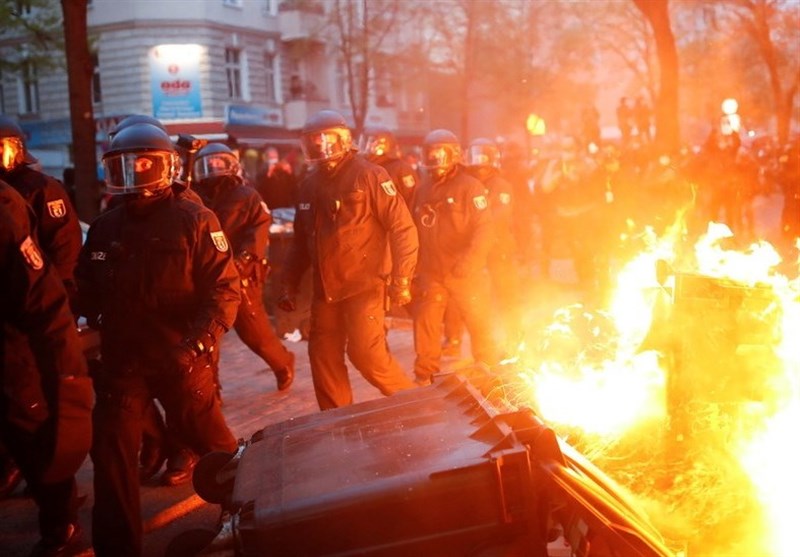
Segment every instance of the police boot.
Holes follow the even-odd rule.
[[[4,463],[3,463],[2,476],[0,476],[0,500],[4,499],[11,495],[22,481],[23,477],[21,470],[18,467],[10,458],[6,458]]]
[[[290,358],[289,364],[274,372],[277,380],[277,386],[279,391],[283,391],[288,389],[294,381],[295,371],[294,367],[295,365],[295,356],[293,352],[289,352]]]
[[[35,545],[30,554],[30,557],[72,557],[80,555],[94,554],[89,552],[90,546],[83,538],[82,534],[82,530],[79,524],[75,523],[66,526],[58,532],[51,533],[45,536]]]
[[[166,456],[164,448],[160,442],[148,437],[144,437],[139,459],[140,463],[140,481],[146,481],[150,479],[158,473],[166,460]]]
[[[166,470],[161,475],[160,480],[162,485],[171,486],[178,486],[191,480],[194,468],[199,459],[197,455],[192,451],[184,448],[179,450],[175,455],[169,457]]]
[[[458,339],[446,339],[443,344],[442,349],[442,356],[446,358],[459,358],[461,355],[461,341]]]

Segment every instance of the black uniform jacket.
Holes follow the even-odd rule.
[[[18,191],[32,208],[36,216],[36,235],[40,246],[55,268],[62,280],[69,289],[74,279],[74,272],[81,246],[82,236],[78,217],[61,182],[43,173],[23,165],[2,177]]]
[[[450,175],[437,182],[429,180],[423,183],[417,194],[414,216],[419,232],[420,248],[418,275],[440,280],[449,275],[456,264],[466,267],[470,273],[484,269],[493,238],[485,186],[480,181],[470,175],[463,166],[457,165]]]
[[[0,371],[3,393],[0,403],[5,416],[19,427],[32,431],[48,418],[57,395],[59,377],[87,377],[87,369],[74,321],[67,302],[67,294],[58,275],[38,246],[32,235],[30,208],[19,194],[9,185],[0,180],[0,292],[0,313],[2,317]],[[32,352],[34,359],[21,356]]]
[[[410,210],[413,209],[418,185],[420,181],[417,173],[410,164],[399,158],[395,157],[383,156],[372,161],[383,167],[387,172],[394,183],[399,193],[405,201]]]
[[[388,275],[410,278],[414,274],[419,246],[417,233],[410,213],[391,179],[383,168],[351,153],[336,168],[333,174],[315,171],[306,176],[300,186],[294,229],[295,238],[287,261],[286,281],[290,287],[296,288],[306,268],[312,264],[316,274],[317,295],[332,303],[363,292],[383,282]]]
[[[496,256],[512,256],[516,254],[516,243],[513,233],[514,206],[513,185],[501,175],[495,168],[482,181],[486,189],[491,217],[493,236],[494,240],[490,252],[489,258]]]
[[[266,257],[269,244],[269,229],[271,222],[271,216],[265,203],[254,189],[243,184],[239,178],[230,177],[211,192],[199,185],[195,186],[204,204],[216,214],[230,243],[234,257],[246,252],[260,259]]]
[[[185,337],[197,338],[208,332],[215,341],[231,327],[235,319],[240,299],[239,276],[233,264],[227,239],[214,212],[169,191],[164,199],[158,200],[146,215],[134,216],[124,203],[100,215],[91,225],[76,271],[82,310],[91,323],[99,318],[104,365],[112,369],[139,367],[163,369],[164,360]]]

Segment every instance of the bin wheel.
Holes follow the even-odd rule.
[[[223,504],[232,492],[235,478],[232,474],[226,474],[224,479],[219,479],[219,473],[232,459],[234,454],[227,452],[212,452],[203,456],[198,462],[194,470],[192,481],[195,492],[205,501],[214,504]]]
[[[211,544],[216,537],[216,532],[206,529],[198,529],[200,528],[186,531],[179,534],[172,539],[167,546],[164,553],[165,557],[195,557]]]

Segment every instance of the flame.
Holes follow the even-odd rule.
[[[761,240],[743,249],[730,249],[734,235],[726,225],[710,222],[707,232],[694,243],[691,255],[681,253],[687,235],[682,217],[659,238],[649,228],[641,236],[645,248],[617,273],[615,291],[606,311],[590,312],[581,306],[564,307],[555,314],[553,323],[543,330],[538,352],[526,350],[519,361],[525,366],[520,375],[527,388],[522,396],[559,434],[579,437],[578,447],[620,483],[631,489],[654,514],[654,521],[678,545],[691,547],[688,554],[715,557],[734,555],[787,556],[797,554],[793,521],[800,496],[800,452],[794,448],[800,416],[800,354],[796,339],[800,339],[800,279],[791,280],[775,271],[782,259],[773,246]],[[702,437],[679,446],[662,447],[669,424],[666,390],[669,375],[662,353],[647,346],[659,304],[670,303],[675,284],[658,275],[658,261],[687,272],[744,286],[745,302],[749,287],[766,296],[751,304],[740,303],[737,326],[745,332],[762,331],[755,342],[726,338],[723,346],[736,351],[726,360],[703,363],[711,374],[728,372],[729,362],[748,362],[744,378],[733,376],[732,382],[752,382],[760,395],[747,400],[715,401],[691,408],[691,414],[704,432]]]

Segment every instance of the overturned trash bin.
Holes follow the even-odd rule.
[[[450,375],[431,385],[384,398],[273,424],[258,432],[234,455],[211,454],[197,465],[194,482],[200,496],[222,505],[222,518],[217,537],[195,555],[278,556],[530,556],[535,557],[672,556],[646,518],[608,478],[558,438],[527,409],[497,408],[462,375]]]

